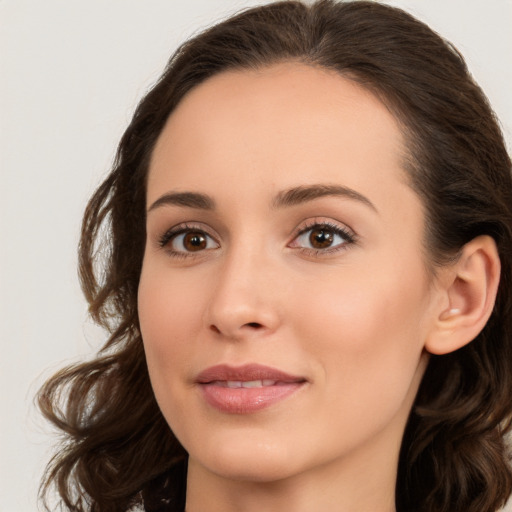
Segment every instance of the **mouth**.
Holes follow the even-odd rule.
[[[211,382],[210,384],[233,389],[242,388],[258,388],[278,385],[279,384],[283,384],[278,381],[266,379],[262,380],[242,381],[241,380],[223,381],[219,381],[221,380]]]
[[[197,377],[196,382],[202,391],[202,395],[208,404],[221,412],[231,414],[247,414],[256,412],[269,407],[289,397],[305,385],[307,381],[304,377],[292,375],[277,369],[257,364],[251,364],[238,367],[233,367],[226,365],[220,365],[209,368],[201,372]]]

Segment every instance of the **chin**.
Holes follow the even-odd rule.
[[[287,448],[284,441],[278,445],[262,442],[232,442],[216,443],[212,446],[199,450],[199,457],[195,457],[193,452],[190,456],[211,472],[221,477],[233,480],[257,482],[271,482],[285,479],[294,474],[294,457]]]

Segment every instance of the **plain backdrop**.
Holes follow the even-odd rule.
[[[81,215],[89,196],[109,169],[116,145],[139,99],[156,79],[174,48],[196,31],[245,6],[266,2],[238,0],[0,0],[0,317],[0,392],[0,512],[31,512],[37,510],[36,496],[39,479],[54,440],[32,404],[35,392],[44,379],[62,365],[90,355],[100,344],[104,336],[87,319],[86,306],[81,296],[76,275],[76,248]],[[510,149],[512,142],[512,0],[407,0],[387,2],[404,7],[456,44],[467,59],[470,69],[487,93],[502,123]]]

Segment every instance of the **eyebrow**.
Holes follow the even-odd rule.
[[[211,210],[215,209],[215,201],[209,196],[204,194],[192,192],[173,192],[165,194],[156,200],[148,209],[148,213],[153,210],[166,205],[170,205],[179,206],[203,210]]]
[[[344,186],[325,184],[315,184],[317,185],[300,186],[278,193],[273,202],[273,208],[290,207],[319,198],[327,196],[337,196],[346,198],[360,202],[369,207],[378,214],[378,211],[374,204],[366,197],[353,189]]]
[[[369,207],[378,214],[377,208],[367,197],[352,189],[341,185],[315,184],[316,185],[298,186],[278,193],[272,201],[272,207],[277,209],[295,206],[319,198],[327,196],[337,196],[346,198],[357,201]],[[213,210],[216,208],[214,199],[205,194],[193,192],[171,192],[163,195],[159,198],[148,208],[148,212],[167,205],[184,207],[203,210]]]

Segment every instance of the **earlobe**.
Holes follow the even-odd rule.
[[[455,351],[472,341],[481,332],[488,320],[493,310],[498,288],[500,275],[500,262],[497,247],[493,238],[485,234],[472,240],[464,246],[456,263],[445,271],[444,282],[441,286],[440,293],[444,294],[445,300],[439,303],[443,305],[436,314],[433,327],[424,346],[429,353],[440,355]]]

